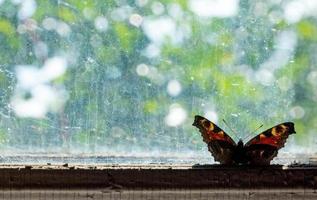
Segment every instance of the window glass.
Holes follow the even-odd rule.
[[[246,141],[255,135],[281,122],[294,121],[297,134],[290,136],[286,145],[280,152],[278,159],[289,158],[309,158],[316,150],[317,114],[317,23],[316,18],[317,2],[309,0],[269,0],[265,1],[237,0],[166,0],[162,1],[146,0],[123,0],[91,1],[63,0],[53,1],[17,0],[0,0],[0,148],[3,155],[83,155],[122,156],[177,157],[176,163],[187,159],[191,162],[213,162],[199,132],[192,124],[195,114],[203,115],[217,124],[236,140],[243,137]],[[223,123],[222,119],[226,120],[237,136]],[[262,123],[262,129],[253,132]],[[150,161],[144,158],[142,162]]]

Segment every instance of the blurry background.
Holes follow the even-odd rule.
[[[242,139],[263,123],[263,128],[257,131],[254,135],[284,121],[295,121],[297,134],[290,137],[286,146],[281,152],[288,155],[300,154],[311,155],[317,151],[317,105],[317,1],[305,0],[265,0],[261,1],[243,0],[109,0],[105,1],[75,0],[0,0],[0,149],[2,155],[37,154],[101,155],[106,156],[128,155],[139,156],[178,156],[184,159],[188,156],[204,158],[213,161],[197,129],[192,126],[194,115],[200,114],[215,122],[237,141],[233,133],[221,122],[224,118]]]

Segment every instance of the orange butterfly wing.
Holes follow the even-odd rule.
[[[261,133],[253,138],[248,142],[244,145],[247,146],[259,144],[265,144],[273,146],[279,149],[283,147],[289,135],[295,133],[294,123],[290,122],[286,122],[277,125]]]
[[[244,145],[246,157],[248,158],[250,164],[263,165],[268,165],[273,158],[277,156],[278,150],[284,146],[289,135],[295,133],[294,123],[290,122],[286,122],[277,125],[261,133],[253,138],[248,142]]]
[[[195,118],[193,125],[197,127],[201,133],[204,142],[208,145],[208,149],[214,157],[215,161],[219,161],[222,164],[230,164],[234,161],[232,161],[232,156],[234,152],[236,145],[232,138],[228,135],[220,128],[215,124],[211,122],[207,119],[201,116],[196,115]]]

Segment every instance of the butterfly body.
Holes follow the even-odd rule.
[[[245,150],[243,141],[240,139],[234,151],[233,152],[232,159],[234,163],[239,163],[243,164],[247,163],[246,157],[245,154],[246,153]]]
[[[241,139],[238,143],[235,143],[233,139],[220,128],[215,124],[211,122],[207,119],[203,117],[199,116],[195,116],[195,120],[192,126],[196,126],[202,134],[204,142],[208,145],[208,149],[211,153],[215,160],[221,162],[219,163],[228,165],[237,164],[265,165],[269,165],[271,160],[277,155],[279,149],[283,147],[289,135],[295,133],[294,125],[292,122],[288,122],[282,123],[271,128],[256,136],[249,141],[245,145]]]

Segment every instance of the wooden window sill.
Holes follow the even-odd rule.
[[[157,164],[149,165],[73,165],[63,164],[65,165],[0,165],[0,188],[5,189],[40,189],[51,188],[59,189],[104,188],[112,190],[131,189],[168,189],[172,188],[209,189],[253,189],[298,188],[311,189],[315,190],[317,187],[317,166],[311,165],[299,165],[286,167],[279,165],[273,165],[265,167],[237,166],[229,167],[218,165],[196,165],[192,166],[186,165],[159,165]]]

